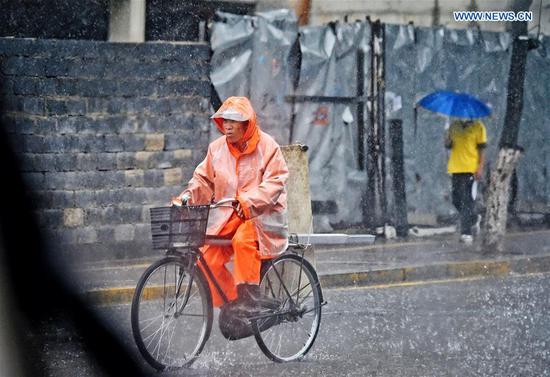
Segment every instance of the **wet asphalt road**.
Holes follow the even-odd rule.
[[[550,376],[550,273],[512,277],[416,284],[409,286],[325,290],[325,297],[329,303],[324,309],[320,332],[313,348],[303,361],[284,364],[271,363],[260,351],[252,338],[229,343],[222,337],[215,321],[212,335],[205,349],[192,369],[160,374],[164,376],[387,376]],[[100,376],[75,340],[48,344],[47,355],[50,365],[48,373],[52,376]],[[100,312],[108,319],[130,348],[137,352],[131,337],[128,305],[100,307]],[[152,370],[151,376],[160,376]]]

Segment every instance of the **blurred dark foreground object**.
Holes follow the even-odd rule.
[[[77,293],[70,289],[62,277],[64,272],[59,270],[59,266],[64,264],[55,261],[53,257],[58,250],[49,250],[46,242],[46,238],[37,225],[20,172],[17,158],[11,149],[4,125],[0,124],[0,169],[4,188],[0,205],[0,261],[2,277],[0,295],[2,327],[0,327],[0,360],[10,361],[9,365],[2,363],[0,374],[7,375],[9,368],[9,375],[26,376],[41,376],[46,374],[46,366],[44,362],[45,328],[56,328],[68,322],[70,329],[75,331],[74,338],[79,338],[83,344],[87,354],[105,376],[140,376],[145,375],[130,352],[81,298]]]

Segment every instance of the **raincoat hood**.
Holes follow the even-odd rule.
[[[259,140],[259,128],[256,119],[256,114],[252,107],[251,103],[247,97],[237,97],[233,96],[226,99],[216,113],[211,117],[219,130],[224,134],[223,119],[229,119],[239,121],[247,121],[248,124],[242,138],[238,143],[245,143],[245,147],[244,150],[240,151],[231,143],[227,143],[232,154],[236,157],[240,156],[242,154],[249,154],[255,150]]]

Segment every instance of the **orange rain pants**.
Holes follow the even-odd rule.
[[[202,253],[207,264],[227,298],[230,301],[237,299],[237,292],[236,285],[245,283],[250,284],[259,284],[260,279],[261,259],[258,249],[258,243],[254,225],[251,220],[242,220],[234,212],[217,236],[231,238],[232,246],[207,245],[202,248]],[[217,288],[205,272],[210,288],[214,307],[219,307],[224,303],[222,298],[219,294]],[[234,253],[234,275],[224,266],[229,262]]]

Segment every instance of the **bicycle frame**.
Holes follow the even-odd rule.
[[[229,300],[220,285],[218,281],[212,272],[204,258],[202,253],[198,248],[193,248],[182,251],[175,249],[169,250],[167,254],[171,255],[175,255],[183,257],[187,255],[191,256],[192,260],[191,260],[195,265],[200,267],[212,283],[225,304],[229,302]],[[293,307],[298,303],[293,298],[293,293],[289,292],[284,280],[276,269],[274,269],[277,279],[283,288]],[[214,239],[212,240],[217,241],[216,244],[223,244],[230,245],[230,241],[223,239]],[[265,263],[270,263],[277,258],[265,260]],[[194,278],[194,273],[195,269],[193,269],[193,274],[190,276],[191,282]],[[301,261],[300,266],[300,273],[303,269],[303,265]],[[296,292],[296,298],[299,294],[299,291]],[[301,279],[301,272],[298,278]],[[301,256],[303,259],[303,254]]]
[[[178,255],[183,255],[188,254],[192,255],[196,265],[200,264],[200,268],[205,272],[210,281],[211,281],[225,304],[229,302],[219,283],[206,262],[202,253],[199,248],[190,248],[183,252],[179,251],[176,249],[172,249],[172,253]],[[231,246],[231,241],[228,239],[210,235],[207,235],[205,241],[205,245],[216,245]],[[280,283],[288,297],[291,303],[291,307],[295,307],[297,303],[292,297],[292,293],[289,292],[283,279],[280,275],[278,271],[274,269],[276,275]],[[302,250],[301,256],[299,281],[298,282],[298,286],[300,286],[302,272],[303,270],[303,251],[306,246],[296,243],[291,237],[290,242],[292,247]],[[224,199],[210,206],[211,209],[214,209],[225,206],[234,208],[233,205],[227,205],[233,203],[237,200],[233,198],[227,198],[229,199]],[[268,259],[266,263],[270,263],[275,259]],[[299,289],[296,293],[296,297],[300,294]],[[192,282],[193,276],[189,276]],[[195,270],[193,268],[193,275]]]

